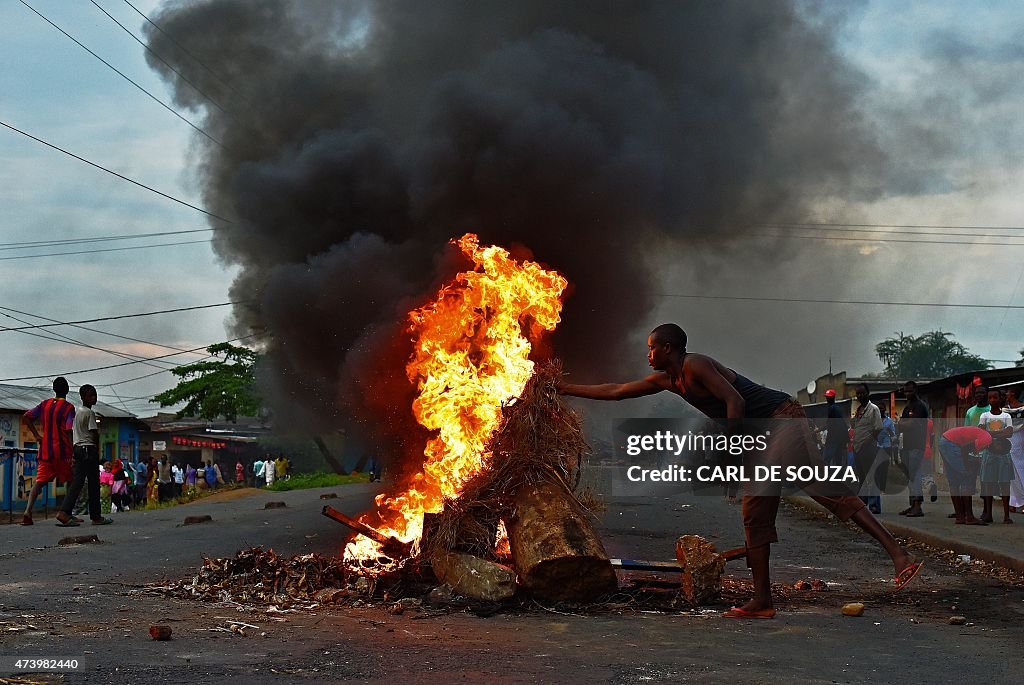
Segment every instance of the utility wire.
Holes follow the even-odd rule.
[[[180,352],[177,352],[148,358],[116,364],[72,371],[58,372],[51,374],[53,376],[70,376],[78,374],[123,367],[140,363],[154,361],[180,355]],[[12,381],[37,379],[38,378],[44,378],[47,376],[27,376],[23,377],[0,379],[0,383]],[[187,351],[193,352],[205,349],[209,346],[201,346]]]
[[[1007,247],[1024,247],[1024,243],[1016,242],[996,242],[937,240],[927,240],[884,238],[861,238],[841,236],[783,235],[768,233],[758,233],[735,236],[731,240],[742,238],[777,238],[785,240],[816,240],[850,242],[883,243],[899,243],[921,245],[949,245]],[[25,255],[17,255],[0,257],[0,261],[16,260],[58,256],[76,255],[123,251],[209,243],[223,241],[222,237],[205,240],[181,241],[153,244],[112,248],[100,248],[88,250],[53,252]]]
[[[145,249],[173,246],[200,244],[208,244],[222,239],[209,239],[203,240],[183,241],[135,246],[130,246],[114,248],[102,248],[89,250],[57,252],[27,255],[19,255],[0,257],[0,261],[4,261],[28,259],[57,256],[77,255]]]
[[[1024,305],[1010,305],[963,303],[934,303],[852,300],[796,298],[741,296],[707,295],[660,293],[656,296],[668,298],[766,302],[795,303],[831,304],[866,305],[891,306],[926,307],[970,308],[989,309],[1012,309],[1017,310],[1024,309]]]
[[[75,43],[134,86],[175,116],[212,142],[223,148],[223,143],[179,113],[135,81],[101,57],[70,34],[38,11],[24,0],[17,0],[23,5]]]
[[[212,218],[231,224],[236,222],[175,197],[118,173],[44,140],[15,127],[1,120],[0,125],[53,149],[135,185],[150,191],[172,201],[200,212]]]
[[[211,228],[163,231],[133,234],[121,234],[18,242],[8,242],[0,247],[0,251],[16,250],[49,246],[83,244],[103,242],[129,240],[148,237],[159,237],[190,234],[209,232],[216,230]],[[986,239],[999,239],[1003,238],[1018,239],[1024,239],[1024,235],[1015,236],[1011,235],[1002,236],[998,235],[979,236],[975,233],[943,232],[909,232],[896,229],[873,230],[869,229],[850,229],[857,233],[878,233],[911,236],[931,237],[936,236],[955,236],[972,237]],[[999,227],[1005,230],[1013,230],[1014,227]],[[825,234],[830,233],[839,231],[825,231]],[[965,240],[962,244],[972,244]],[[223,231],[229,227],[220,227]],[[1019,228],[1024,231],[1024,226]],[[795,227],[799,230],[803,227]]]
[[[212,97],[206,93],[174,67],[155,51],[145,42],[141,40],[130,30],[120,22],[104,8],[94,0],[89,1],[95,6],[116,24],[135,41],[173,72],[183,81],[190,86],[200,95],[206,99],[223,113],[230,117],[232,116]]]
[[[1012,238],[1016,236],[980,236],[987,241],[927,240],[890,238],[876,238],[822,235],[790,235],[756,232],[757,236],[780,238],[790,240],[819,240],[849,242],[889,243],[904,243],[924,245],[966,245],[1004,247],[1015,247],[1024,246],[1024,243],[1002,242],[988,242],[987,239],[1001,239]],[[749,237],[742,234],[733,238]]]
[[[113,355],[123,359],[138,361],[154,368],[158,368],[162,369],[166,368],[152,362],[140,355],[134,355],[96,346],[83,342],[60,333],[53,332],[49,332],[49,334],[39,333],[27,330],[15,331],[24,335],[26,335],[44,339],[55,342],[82,347]],[[7,317],[24,324],[30,323],[25,320],[10,314],[0,312],[0,315]],[[174,362],[160,362],[165,364],[169,363],[174,365]]]
[[[73,321],[30,325],[15,327],[0,328],[0,332],[25,330],[45,328],[51,328],[56,326],[82,324],[142,317],[163,314],[207,309],[246,303],[245,301],[230,301],[227,302],[146,312]]]
[[[114,333],[90,327],[75,324],[71,324],[59,320],[28,312],[21,311],[13,308],[0,306],[0,310],[44,320],[56,324],[67,325],[71,327],[116,338],[182,352],[187,352],[184,348],[154,342]]]
[[[194,54],[185,47],[171,35],[157,24],[128,0],[124,0],[125,3],[158,31],[166,37],[185,54],[191,58],[212,76],[218,80],[224,86],[236,94],[239,94],[231,85],[211,69]]]
[[[882,228],[911,229],[953,229],[994,230],[1024,230],[1024,226],[983,226],[919,224],[856,223],[826,222],[780,222],[774,223],[767,222],[763,223],[752,223],[751,226],[772,227],[791,227],[832,228],[836,227],[851,228]]]
[[[137,234],[126,234],[45,240],[17,242],[7,242],[0,247],[0,251],[17,250],[41,247],[62,246],[126,240],[142,238],[201,233],[216,230],[211,228],[174,231],[166,231]]]
[[[1018,239],[1024,237],[1023,235],[988,233],[980,235],[976,232],[966,232],[939,230],[910,230],[899,228],[847,228],[839,226],[825,227],[770,225],[754,225],[749,228],[781,230],[816,231],[824,235],[839,233],[900,235],[898,236],[919,236],[923,237],[946,236],[978,238],[1003,238]],[[1002,227],[997,230],[1014,230],[1019,231],[1023,229],[1008,227]],[[991,231],[997,229],[987,229]]]
[[[93,384],[99,387],[110,387],[129,383],[159,375],[171,371],[168,368],[167,370],[159,371],[107,384]],[[228,343],[233,343],[246,340],[256,336],[256,334],[247,335],[224,341]],[[203,357],[194,361],[200,362],[210,358],[214,358],[216,355],[207,354]]]

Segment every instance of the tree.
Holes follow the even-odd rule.
[[[210,420],[223,416],[229,421],[235,421],[239,415],[256,416],[261,408],[261,401],[255,390],[255,366],[259,357],[258,353],[247,348],[234,346],[229,343],[219,343],[206,348],[210,354],[223,359],[196,362],[171,369],[172,373],[181,379],[175,387],[154,396],[153,401],[164,407],[186,402],[185,406],[176,414],[178,418],[185,416],[196,416]]]
[[[989,360],[971,353],[961,344],[955,341],[952,332],[930,331],[917,336],[907,335],[901,332],[897,336],[888,338],[877,344],[875,350],[878,357],[885,364],[884,377],[897,379],[940,378],[966,372],[992,368]]]

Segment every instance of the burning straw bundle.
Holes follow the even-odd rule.
[[[485,560],[506,560],[495,544],[499,521],[506,525],[512,563],[521,584],[536,597],[558,601],[589,601],[616,588],[616,577],[597,535],[588,520],[588,512],[573,493],[579,481],[581,460],[588,450],[578,417],[558,398],[556,386],[561,377],[561,365],[555,361],[539,365],[521,396],[504,408],[502,424],[489,446],[492,456],[487,468],[468,483],[459,497],[446,503],[443,511],[424,527],[423,549],[428,557],[443,557],[450,552],[463,552]]]
[[[556,386],[562,375],[560,362],[550,361],[539,365],[521,396],[504,407],[501,427],[490,443],[491,459],[486,468],[467,483],[459,497],[445,502],[443,511],[432,518],[423,542],[423,551],[428,554],[458,550],[489,560],[501,559],[495,548],[499,520],[509,520],[514,512],[513,495],[525,485],[553,482],[562,484],[570,497],[580,478],[580,463],[588,451],[579,417],[558,397]]]

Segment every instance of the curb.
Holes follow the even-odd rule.
[[[895,536],[911,539],[935,548],[950,549],[957,553],[970,555],[972,559],[977,559],[998,565],[1019,573],[1024,573],[1024,558],[1018,558],[990,549],[970,543],[939,536],[897,523],[882,521],[883,525]],[[809,498],[791,495],[782,497],[784,501],[806,511],[816,513],[829,513],[826,509]]]

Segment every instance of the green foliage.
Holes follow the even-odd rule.
[[[971,353],[961,344],[955,341],[951,332],[931,331],[917,336],[907,335],[901,332],[897,336],[888,338],[877,344],[875,350],[878,357],[885,364],[884,377],[898,379],[942,378],[960,373],[988,369],[993,367],[988,360]]]
[[[348,475],[342,475],[334,473],[316,472],[292,475],[286,480],[277,480],[266,489],[272,491],[285,491],[301,489],[319,488],[356,483],[369,483],[368,474],[355,473]]]
[[[261,401],[255,391],[255,366],[259,357],[258,352],[226,343],[218,343],[207,348],[208,353],[224,359],[201,361],[177,367],[170,371],[181,379],[175,387],[156,395],[152,400],[164,407],[186,402],[185,406],[177,413],[177,417],[194,416],[211,420],[222,416],[229,421],[235,421],[239,415],[256,416],[261,408]]]

